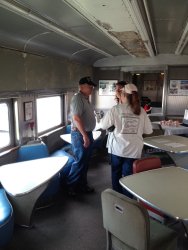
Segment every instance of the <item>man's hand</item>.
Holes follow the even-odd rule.
[[[84,135],[83,136],[84,144],[82,145],[86,148],[88,148],[90,144],[90,140],[87,134],[86,134]]]
[[[90,143],[90,140],[84,128],[82,120],[80,117],[81,116],[75,115],[74,114],[73,118],[75,122],[77,127],[81,134],[82,134],[84,143],[83,145],[85,148],[89,147]]]

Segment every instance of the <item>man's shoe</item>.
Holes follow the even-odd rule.
[[[69,196],[74,197],[78,194],[77,193],[74,188],[70,187],[69,189],[68,187],[67,193]]]
[[[94,193],[95,191],[96,190],[92,187],[90,187],[87,185],[85,186],[80,188],[80,190],[82,193],[91,194],[89,193]]]

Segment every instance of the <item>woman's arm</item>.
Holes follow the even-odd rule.
[[[102,129],[106,130],[107,129],[114,125],[113,117],[112,114],[112,110],[108,110],[110,111],[107,111],[106,115],[102,118],[100,122],[101,128]]]

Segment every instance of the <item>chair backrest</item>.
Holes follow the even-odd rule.
[[[145,171],[154,169],[161,168],[161,162],[160,158],[156,157],[147,157],[149,158],[144,158],[134,161],[133,166],[133,174],[134,174]],[[164,215],[160,212],[151,207],[147,204],[141,201],[140,200],[140,204],[142,204],[148,211],[150,216],[163,223],[164,221]]]
[[[143,207],[136,201],[128,198],[126,196],[116,192],[116,191],[110,189],[106,189],[108,190],[103,191],[101,196],[102,200],[103,222],[104,227],[108,232],[110,237],[109,242],[112,241],[113,249],[132,249],[147,250],[149,245],[150,229],[149,216],[147,210]]]
[[[32,160],[35,159],[47,157],[49,156],[49,154],[47,146],[43,143],[38,143],[36,144],[30,144],[21,146],[18,151],[17,162],[22,161]]]
[[[133,166],[133,172],[134,174],[137,173],[149,170],[156,169],[161,167],[161,162],[160,158],[156,157],[147,157],[149,158],[145,158],[139,159],[134,161]]]

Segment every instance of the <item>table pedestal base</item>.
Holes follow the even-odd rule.
[[[13,196],[8,194],[9,199],[13,207],[14,211],[15,219],[15,223],[21,226],[28,227],[32,227],[32,215],[34,211],[35,206],[38,199],[47,187],[48,186],[48,182],[43,184],[42,185],[28,193],[24,193],[17,196]]]

